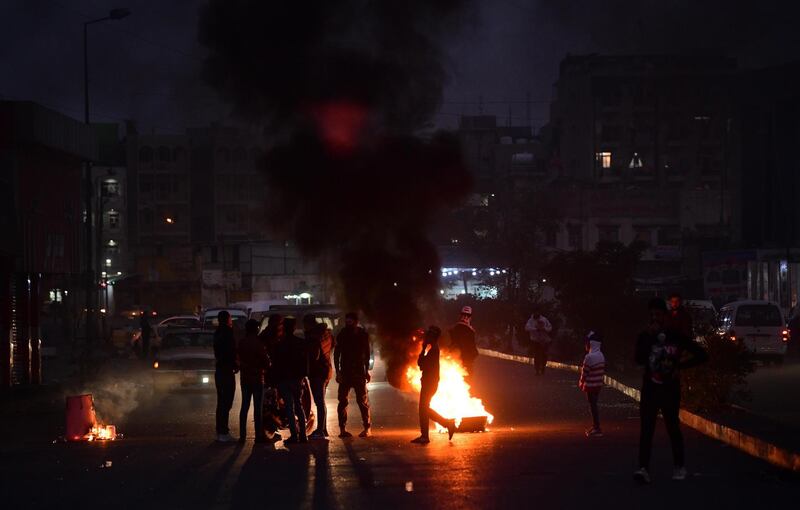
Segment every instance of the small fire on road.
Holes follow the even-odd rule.
[[[118,437],[115,425],[106,425],[98,422],[94,406],[93,399],[91,394],[84,394],[82,395],[67,397],[66,402],[66,440],[71,441],[115,441]]]
[[[481,399],[474,397],[470,394],[470,385],[464,380],[467,373],[460,361],[443,352],[440,359],[440,380],[438,389],[431,402],[431,408],[446,418],[455,420],[456,428],[461,427],[462,421],[475,418],[485,418],[485,424],[491,424],[494,418],[486,409]],[[409,383],[415,391],[420,392],[421,388],[421,372],[418,366],[412,366],[407,369],[406,376]],[[439,432],[447,430],[437,423],[436,427]]]

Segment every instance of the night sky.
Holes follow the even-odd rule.
[[[495,113],[505,125],[510,101],[512,124],[524,124],[526,116],[525,97],[530,93],[532,123],[539,128],[545,121],[559,62],[568,53],[720,53],[738,57],[742,67],[756,67],[797,60],[800,36],[795,24],[800,14],[799,2],[783,1],[737,2],[721,1],[661,0],[482,0],[463,11],[460,30],[443,42],[450,60],[445,64],[451,76],[437,122],[442,127],[455,126],[458,115],[479,113],[478,98],[483,97],[485,113]],[[205,49],[197,42],[198,7],[203,0],[1,0],[0,5],[0,99],[33,100],[78,118],[82,118],[82,22],[106,15],[111,7],[128,7],[134,13],[126,19],[90,26],[90,65],[93,121],[111,122],[135,117],[144,131],[182,132],[184,128],[225,118],[228,109],[204,83],[200,73]]]

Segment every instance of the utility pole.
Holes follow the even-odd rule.
[[[88,158],[84,162],[84,187],[85,197],[84,202],[86,211],[85,222],[85,248],[86,254],[85,297],[85,326],[87,355],[90,360],[94,342],[95,326],[95,305],[97,297],[97,288],[93,260],[93,237],[92,232],[93,224],[93,182],[91,168],[91,163]],[[89,21],[83,23],[84,95],[84,121],[87,128],[87,136],[90,128],[88,49],[88,25],[110,20],[118,20],[130,15],[130,10],[123,8],[111,10],[107,16]]]

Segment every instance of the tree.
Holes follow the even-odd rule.
[[[618,364],[632,360],[636,335],[646,320],[646,312],[641,299],[636,296],[633,274],[644,247],[637,242],[627,246],[617,243],[600,242],[593,251],[562,252],[554,256],[543,269],[543,273],[555,290],[559,313],[579,339],[591,330],[600,331],[605,335],[604,348],[605,354]]]

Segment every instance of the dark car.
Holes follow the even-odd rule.
[[[215,362],[213,348],[213,332],[197,328],[177,330],[170,327],[161,340],[161,345],[153,364],[153,386],[155,391],[163,391],[171,389],[205,389],[212,390],[215,370]]]

